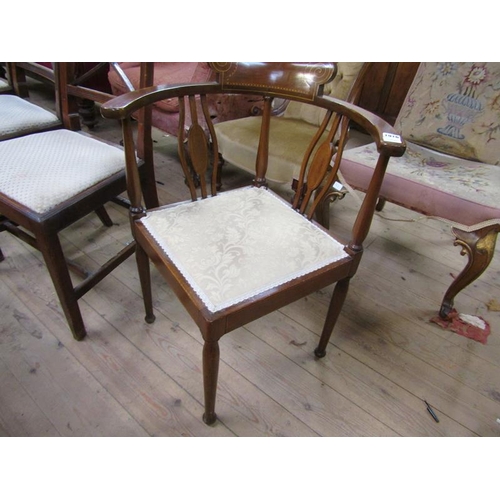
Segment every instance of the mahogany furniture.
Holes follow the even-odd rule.
[[[444,319],[452,312],[455,296],[484,272],[493,258],[495,243],[500,227],[500,105],[500,63],[421,63],[395,122],[395,127],[409,143],[405,156],[391,160],[380,192],[381,197],[380,210],[386,200],[431,217],[441,219],[450,225],[455,238],[455,243],[468,258],[466,266],[445,292],[439,314]],[[349,185],[362,191],[368,190],[378,156],[375,143],[346,151],[340,167],[341,173]]]
[[[80,340],[87,334],[77,301],[125,259],[135,252],[135,243],[131,242],[92,274],[66,261],[58,236],[60,231],[93,211],[102,212],[103,204],[114,199],[126,190],[125,165],[122,148],[101,141],[81,132],[72,130],[80,126],[73,96],[83,94],[83,89],[71,84],[74,75],[72,63],[55,63],[55,79],[57,108],[64,128],[36,133],[5,140],[0,143],[0,230],[9,232],[41,251],[51,277],[67,321],[75,339]],[[157,195],[145,186],[144,193],[148,206],[157,206]],[[149,171],[148,179],[154,178],[152,163],[140,160],[140,172]],[[69,270],[78,271],[82,280],[74,286]],[[30,63],[19,63],[19,66],[28,68]],[[105,219],[106,225],[112,225],[110,220]],[[145,142],[142,149],[149,150]]]
[[[145,306],[147,322],[154,322],[150,276],[149,259],[154,263],[199,327],[204,341],[203,370],[205,403],[204,422],[212,425],[216,420],[215,407],[219,360],[219,341],[226,333],[330,284],[337,283],[329,309],[322,335],[315,353],[319,357],[324,356],[329,339],[363,252],[363,241],[368,233],[388,159],[404,154],[405,144],[390,125],[374,115],[346,102],[322,94],[323,86],[335,77],[337,66],[333,63],[210,63],[217,75],[217,81],[188,85],[156,86],[120,96],[105,104],[100,110],[105,117],[121,119],[127,167],[128,192],[132,204],[130,215],[132,232],[137,243],[136,257]],[[190,200],[152,210],[144,209],[136,166],[131,116],[140,109],[166,99],[178,99],[180,123],[178,137],[180,162],[189,187]],[[226,93],[256,94],[262,96],[264,104],[254,183],[248,187],[217,194],[218,147],[217,138],[207,105],[208,95]],[[350,242],[341,242],[312,220],[312,214],[334,179],[344,150],[350,120],[357,122],[370,133],[378,148],[378,159],[368,191],[353,227]],[[266,185],[266,169],[268,160],[270,116],[274,97],[305,103],[327,110],[323,122],[305,154],[296,195],[292,205],[269,190]],[[197,99],[202,105],[203,118],[198,114]],[[185,124],[189,114],[191,125],[185,134]],[[315,155],[311,154],[320,139]]]

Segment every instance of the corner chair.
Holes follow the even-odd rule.
[[[449,225],[462,254],[467,255],[468,263],[453,281],[444,295],[439,312],[440,318],[447,319],[454,310],[453,306],[456,295],[480,276],[491,262],[500,225],[500,63],[426,63],[420,65],[393,127],[407,140],[407,152],[401,157],[391,159],[381,188],[378,209],[382,211],[385,201],[391,202],[429,217],[440,219]],[[376,145],[372,143],[345,151],[340,167],[341,174],[349,186],[360,191],[367,191],[377,156]]]
[[[216,423],[215,407],[220,356],[219,342],[224,335],[252,321],[329,285],[336,284],[315,355],[320,358],[325,355],[330,337],[363,252],[363,242],[369,231],[385,169],[390,157],[403,155],[405,143],[384,120],[354,105],[322,94],[323,86],[334,78],[337,68],[335,63],[211,63],[217,76],[215,81],[198,84],[160,85],[118,96],[100,108],[104,117],[121,120],[125,147],[128,192],[132,203],[130,214],[131,230],[137,244],[136,256],[147,322],[155,321],[152,297],[150,262],[154,264],[198,326],[203,340],[204,422],[210,425]],[[134,150],[131,119],[135,113],[167,99],[176,99],[180,112],[178,147],[180,164],[188,185],[189,195],[186,201],[148,210],[143,206]],[[218,141],[207,103],[208,95],[226,94],[261,95],[264,103],[254,182],[243,188],[217,193]],[[379,158],[368,191],[354,223],[350,242],[338,239],[312,220],[315,208],[335,178],[347,139],[350,120],[356,122],[367,130],[377,145]],[[275,98],[307,103],[326,111],[320,130],[330,130],[326,135],[316,134],[306,152],[298,178],[298,188],[292,205],[266,187],[272,102]],[[203,117],[198,114],[198,101],[202,106]]]

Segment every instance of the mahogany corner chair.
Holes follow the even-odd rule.
[[[130,212],[131,228],[137,244],[136,255],[148,323],[154,322],[149,259],[154,263],[199,327],[203,338],[204,422],[212,425],[216,420],[215,407],[219,360],[219,340],[227,333],[330,284],[337,283],[315,355],[323,358],[331,334],[363,252],[363,241],[368,233],[387,163],[390,157],[403,155],[405,144],[390,125],[374,115],[346,102],[321,95],[323,86],[334,77],[337,69],[335,63],[211,63],[218,76],[217,80],[201,84],[158,86],[122,95],[105,104],[100,110],[105,117],[121,119],[127,166],[128,193],[132,204]],[[180,113],[178,142],[180,162],[189,187],[191,200],[147,211],[142,204],[130,119],[133,113],[158,101],[178,97]],[[264,104],[254,182],[250,186],[217,194],[218,142],[207,108],[207,96],[214,93],[262,94]],[[349,242],[342,242],[312,220],[313,213],[335,177],[345,144],[350,119],[355,121],[370,133],[377,145],[379,157],[368,192],[358,213]],[[306,152],[299,178],[299,187],[292,205],[271,192],[266,185],[266,172],[269,144],[269,126],[273,98],[283,98],[310,104],[326,110],[325,119]],[[328,125],[329,129],[313,157],[311,152]],[[192,124],[185,135],[184,125],[188,112]],[[202,105],[204,117],[197,113],[198,96]],[[338,129],[340,136],[337,146],[332,143]],[[199,198],[195,189],[199,183],[201,194]]]
[[[57,116],[60,122],[55,129],[39,131],[0,141],[0,231],[7,231],[39,250],[42,254],[70,329],[75,339],[80,340],[87,334],[78,303],[79,299],[135,251],[135,242],[131,242],[99,268],[91,272],[66,259],[58,235],[60,231],[92,212],[96,212],[107,226],[113,225],[103,208],[104,203],[116,200],[126,189],[123,149],[79,131],[80,120],[77,114],[75,96],[85,94],[85,90],[72,84],[74,72],[72,63],[55,63],[54,76]],[[152,159],[147,153],[144,160],[140,160],[141,172],[148,170],[148,179],[154,178]],[[157,193],[144,185],[144,194],[148,206],[158,206]],[[32,63],[19,63],[18,68],[30,70],[37,67]],[[82,280],[74,286],[69,270],[76,273]],[[146,141],[140,141],[144,149],[148,150]],[[9,63],[15,71],[17,63]],[[0,261],[5,258],[0,251]]]

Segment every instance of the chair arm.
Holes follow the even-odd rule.
[[[186,89],[190,89],[190,94],[201,94],[221,92],[221,86],[216,82],[207,82],[203,83],[160,85],[159,85],[129,92],[116,97],[108,101],[101,106],[102,117],[121,120],[130,116],[142,108],[163,100],[186,95]]]
[[[401,157],[405,152],[406,148],[406,144],[402,136],[388,123],[383,119],[372,113],[356,105],[328,96],[316,98],[315,103],[346,116],[360,126],[372,137],[376,144],[378,152],[390,156]]]

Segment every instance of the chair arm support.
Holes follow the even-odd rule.
[[[383,152],[388,156],[401,157],[405,152],[406,148],[406,144],[403,138],[391,125],[381,118],[374,114],[356,105],[328,96],[315,98],[315,104],[330,109],[347,117],[362,127],[367,133],[371,135],[377,146],[379,153]]]

